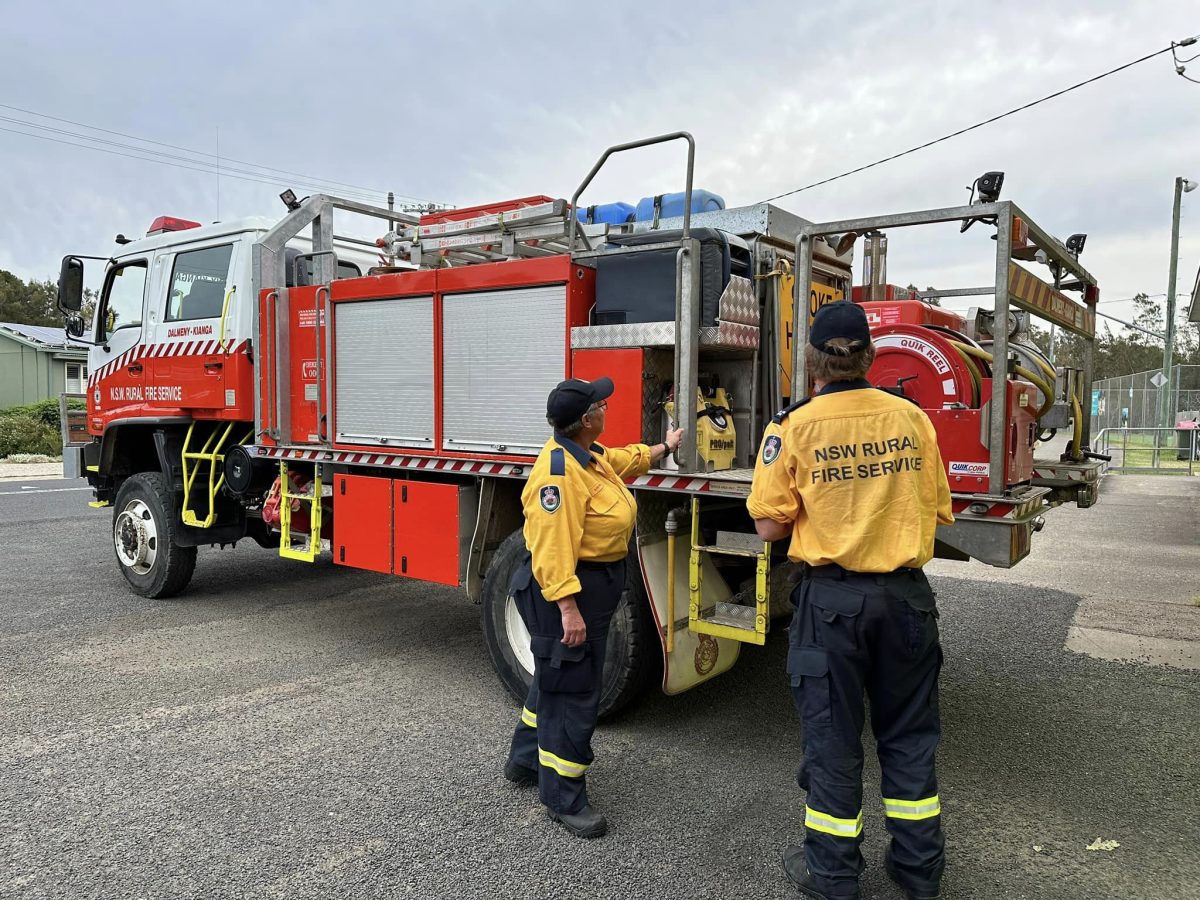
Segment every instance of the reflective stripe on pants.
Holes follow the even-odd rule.
[[[546,750],[539,748],[539,764],[552,769],[560,775],[567,778],[582,778],[591,764],[576,763],[562,758]]]
[[[855,819],[838,818],[818,811],[806,806],[805,811],[805,827],[838,837],[858,838],[862,831],[863,823],[861,810]]]
[[[928,798],[913,801],[888,798],[882,798],[886,816],[890,818],[917,821],[941,815],[940,798],[936,795]]]

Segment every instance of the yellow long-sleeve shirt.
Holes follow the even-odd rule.
[[[579,561],[613,562],[626,556],[636,517],[636,501],[622,480],[646,473],[650,467],[650,447],[641,443],[610,449],[596,443],[586,450],[572,441],[555,436],[548,441],[539,454],[521,497],[525,517],[524,536],[532,557],[532,571],[546,600],[554,601],[577,594],[581,587],[575,571]]]
[[[850,571],[881,573],[904,567],[921,567],[932,558],[936,525],[953,523],[950,492],[932,423],[922,410],[908,401],[859,381],[837,383],[765,430],[747,506],[751,517],[792,525],[789,559],[814,565],[835,563]]]

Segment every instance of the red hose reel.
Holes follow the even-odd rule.
[[[979,372],[974,363],[967,361],[953,344],[951,335],[921,325],[897,324],[872,329],[872,340],[876,348],[876,359],[867,377],[875,386],[892,389],[902,387],[904,394],[924,409],[973,408],[978,405]]]

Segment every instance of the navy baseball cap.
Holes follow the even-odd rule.
[[[842,338],[851,342],[851,349],[856,351],[866,347],[870,340],[870,330],[865,312],[859,304],[843,300],[822,306],[816,313],[809,332],[809,344],[822,352],[827,352],[826,343],[831,339]]]
[[[614,384],[609,377],[602,377],[594,381],[572,378],[558,384],[550,393],[547,400],[547,417],[556,429],[566,427],[580,420],[592,404],[610,397],[614,390]]]

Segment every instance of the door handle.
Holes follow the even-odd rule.
[[[211,371],[219,370],[223,368],[223,363],[221,362],[210,361],[204,363],[204,369]]]
[[[141,374],[144,368],[142,364],[138,363],[134,363],[127,366],[127,370],[130,374],[137,375]]]

